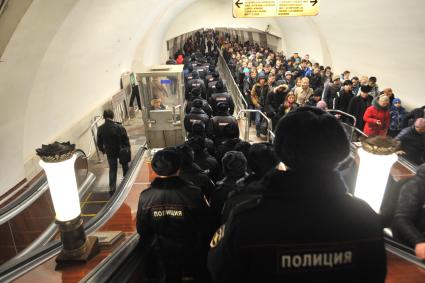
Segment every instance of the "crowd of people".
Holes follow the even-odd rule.
[[[425,118],[425,105],[408,112],[402,105],[402,100],[394,94],[391,88],[386,88],[381,91],[374,76],[351,76],[351,72],[347,70],[339,74],[334,74],[331,67],[312,62],[308,53],[303,58],[297,53],[287,56],[273,50],[248,41],[243,43],[239,42],[237,38],[232,41],[229,35],[219,41],[223,55],[239,88],[250,108],[262,110],[272,121],[273,126],[287,113],[301,106],[317,106],[323,109],[338,110],[355,117],[355,126],[368,136],[381,135],[397,138],[401,143],[401,151],[409,161],[417,165],[425,163],[425,132],[424,120],[419,118]],[[256,130],[259,137],[262,133],[262,116],[257,113],[255,117]],[[337,113],[336,117],[346,123],[354,125],[354,120],[346,115]]]
[[[157,276],[161,282],[181,282],[183,277],[193,277],[196,282],[280,282],[284,280],[295,282],[384,282],[386,275],[386,258],[380,218],[366,203],[347,194],[347,188],[335,167],[349,155],[349,141],[338,119],[318,107],[308,106],[310,101],[320,102],[318,91],[301,87],[309,82],[308,78],[299,79],[300,88],[292,93],[285,93],[297,85],[270,83],[271,74],[258,77],[249,94],[260,107],[268,96],[268,111],[274,111],[282,118],[274,126],[276,135],[274,144],[264,143],[251,144],[240,139],[237,120],[231,115],[234,103],[216,69],[218,43],[224,42],[215,31],[197,32],[168,64],[176,64],[178,59],[184,65],[186,90],[185,127],[188,133],[188,140],[180,146],[163,148],[152,157],[151,166],[157,176],[148,189],[141,193],[137,216],[137,230],[141,237],[141,245],[146,257],[148,276]],[[283,99],[288,105],[282,107]]]

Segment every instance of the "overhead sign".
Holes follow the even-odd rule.
[[[233,18],[245,18],[268,17],[297,16],[313,16],[318,15],[320,6],[320,0],[233,0]]]

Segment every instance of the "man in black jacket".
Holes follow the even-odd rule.
[[[151,164],[153,170],[158,175],[147,189],[140,194],[137,216],[137,230],[141,237],[142,248],[147,252],[146,262],[154,262],[159,273],[159,282],[181,282],[183,271],[198,277],[199,282],[203,282],[198,274],[203,272],[202,267],[205,262],[205,242],[209,237],[210,226],[209,209],[200,189],[192,184],[183,180],[178,175],[179,168],[181,161],[180,156],[176,148],[165,148],[154,155]]]
[[[392,227],[395,238],[402,240],[415,249],[416,256],[421,259],[425,259],[425,163],[417,169],[416,176],[407,182],[401,189],[395,214]]]
[[[264,188],[263,196],[254,198],[235,207],[224,225],[220,227],[212,238],[208,264],[214,282],[226,283],[281,282],[384,282],[386,274],[386,253],[382,233],[382,227],[380,218],[367,203],[348,194],[347,189],[339,174],[335,169],[338,163],[345,159],[349,153],[349,145],[345,132],[336,118],[317,108],[304,107],[289,113],[278,123],[274,147],[277,154],[289,169],[285,171],[275,171],[266,176],[261,183]],[[315,145],[310,145],[314,139]]]
[[[404,152],[406,159],[418,165],[425,162],[425,118],[420,118],[415,121],[414,125],[411,126],[404,129],[397,135],[396,139],[401,142],[400,149]]]
[[[413,125],[414,122],[419,118],[425,118],[425,106],[422,106],[422,107],[414,109],[412,111],[405,115],[404,121],[403,122],[403,126],[406,127]]]
[[[353,98],[350,102],[348,107],[347,112],[352,115],[356,118],[356,126],[359,130],[363,131],[364,127],[364,122],[363,117],[366,110],[372,103],[373,98],[372,96],[368,94],[371,89],[372,88],[368,85],[362,85],[360,95]]]
[[[120,156],[120,152],[121,148],[129,148],[130,146],[129,139],[126,131],[124,127],[120,124],[113,121],[114,115],[112,110],[109,109],[104,111],[103,116],[106,122],[98,128],[97,137],[97,145],[100,151],[104,154],[106,153],[108,161],[109,167],[109,183],[110,193],[112,194],[115,192],[117,175],[118,160]],[[123,176],[125,176],[128,170],[128,161],[120,160],[122,166],[123,172]]]

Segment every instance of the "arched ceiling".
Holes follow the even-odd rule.
[[[391,86],[409,107],[424,105],[425,101],[420,83],[425,74],[423,69],[425,38],[425,24],[422,20],[422,14],[425,9],[425,1],[365,0],[322,0],[320,14],[315,17],[297,18],[237,19],[231,18],[231,0],[90,0],[34,0],[19,24],[1,57],[0,70],[0,95],[2,100],[0,115],[0,193],[18,182],[25,175],[24,164],[34,153],[35,148],[54,139],[78,121],[80,117],[109,98],[119,88],[119,77],[122,72],[140,64],[145,65],[159,64],[165,59],[165,40],[196,28],[220,26],[265,28],[267,24],[271,25],[272,32],[283,38],[283,48],[286,53],[294,52],[309,53],[313,59],[333,67],[338,73],[348,69],[359,75],[376,75],[381,88]]]

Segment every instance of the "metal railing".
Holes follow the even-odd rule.
[[[92,137],[92,139],[89,146],[89,150],[87,156],[87,158],[90,158],[92,152],[93,146],[95,149],[97,158],[96,163],[101,163],[102,161],[97,144],[97,138],[98,122],[103,118],[99,115],[96,115],[91,121],[90,129]]]
[[[337,114],[334,116],[338,116],[337,115],[351,119],[353,122],[353,124],[351,125],[344,122],[340,120],[342,125],[343,125],[345,131],[347,132],[350,142],[353,141],[354,133],[356,128],[356,124],[357,120],[355,116],[352,115],[347,113],[340,110],[334,109],[328,109],[327,112],[331,114]],[[339,116],[338,119],[340,118]]]
[[[218,61],[218,65],[220,76],[222,79],[226,81],[226,86],[229,93],[232,97],[235,105],[236,114],[237,113],[242,110],[248,109],[248,104],[240,91],[239,87],[238,87],[224,58],[220,52],[219,60]]]
[[[239,111],[237,115],[237,119],[243,118],[242,117],[242,115],[247,113],[259,113],[267,122],[267,142],[273,141],[275,135],[272,130],[272,123],[271,119],[266,116],[265,113],[260,110],[256,109],[244,109]],[[250,126],[247,118],[246,115],[245,116],[246,120],[247,120],[245,124],[245,131],[244,140],[247,141],[249,140],[249,128]]]

